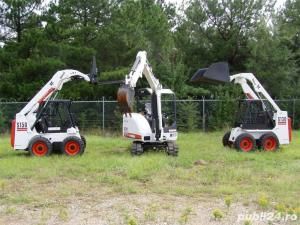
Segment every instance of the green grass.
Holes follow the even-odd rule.
[[[9,137],[2,137],[0,141],[0,203],[15,204],[28,204],[40,207],[60,205],[75,197],[101,196],[119,194],[144,193],[157,193],[175,195],[184,195],[207,198],[216,197],[224,199],[227,195],[241,202],[255,202],[259,204],[262,195],[269,201],[278,204],[286,204],[292,207],[299,207],[300,185],[300,141],[296,138],[300,133],[294,131],[294,140],[289,146],[285,146],[275,153],[260,152],[244,153],[223,147],[221,143],[222,132],[206,133],[180,134],[178,142],[180,149],[178,157],[171,157],[162,152],[150,152],[138,157],[131,157],[129,150],[131,141],[118,137],[87,136],[88,145],[85,154],[80,157],[70,158],[57,154],[44,158],[37,158],[29,157],[25,151],[13,151],[9,145]],[[205,160],[208,165],[193,165],[196,160]]]

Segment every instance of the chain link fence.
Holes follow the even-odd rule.
[[[220,129],[226,127],[231,127],[234,122],[237,109],[238,109],[238,100],[219,100],[203,99],[205,98],[198,100],[176,100],[176,108],[177,126],[180,131],[190,131],[195,130],[210,131]],[[71,108],[71,111],[80,127],[81,131],[117,132],[121,132],[122,122],[122,116],[120,112],[116,101],[110,101],[104,99],[97,101],[73,101]],[[21,110],[26,104],[25,102],[0,102],[0,132],[7,132],[10,128],[10,121],[14,118],[15,114]],[[282,110],[287,110],[293,122],[293,129],[300,129],[300,99],[292,99],[288,100],[275,100]],[[162,102],[162,110],[168,114],[172,114],[174,110],[173,106],[167,102]]]

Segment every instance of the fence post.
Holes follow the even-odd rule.
[[[104,103],[105,98],[103,95],[102,100],[102,130],[104,133],[105,125],[104,123],[106,122],[104,122],[105,120],[105,101]]]
[[[204,133],[205,131],[206,126],[205,117],[205,98],[203,95],[202,100],[202,127]]]
[[[296,112],[295,113],[296,107],[295,106],[296,102],[295,98],[294,100],[293,98],[293,114],[292,127],[295,128],[295,114]]]

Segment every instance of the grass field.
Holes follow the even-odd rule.
[[[204,133],[198,133],[180,134],[178,142],[180,149],[178,157],[171,157],[162,152],[148,152],[139,157],[132,157],[129,152],[131,142],[119,137],[104,137],[87,135],[87,148],[85,154],[80,157],[70,158],[57,154],[44,158],[32,158],[24,151],[17,152],[10,149],[8,136],[0,139],[0,202],[3,207],[0,211],[0,217],[6,218],[8,216],[17,214],[18,206],[43,212],[47,209],[56,209],[61,220],[68,221],[70,217],[68,202],[72,199],[87,199],[96,200],[104,197],[111,198],[118,196],[140,196],[152,194],[156,196],[182,196],[188,199],[203,199],[203,201],[223,201],[227,206],[236,203],[244,205],[255,205],[262,210],[274,210],[300,214],[300,149],[299,132],[294,132],[294,141],[288,146],[281,147],[280,151],[273,153],[262,152],[244,153],[225,148],[221,144],[222,132]],[[124,217],[129,224],[138,224],[139,220],[129,219],[130,211]],[[175,220],[179,223],[188,223],[188,220],[182,222],[180,218],[189,213],[189,209],[184,209],[179,219]],[[42,224],[52,216],[40,216],[38,222]]]

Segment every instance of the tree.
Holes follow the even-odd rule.
[[[211,1],[193,0],[185,12],[186,17],[181,19],[179,25],[176,30],[175,37],[177,47],[184,57],[184,62],[187,67],[187,72],[191,75],[199,68],[204,68],[217,61],[225,61],[229,63],[231,73],[246,72],[244,71],[252,72],[253,67],[250,62],[254,61],[252,57],[257,59],[257,55],[254,55],[254,49],[260,46],[259,51],[268,51],[258,42],[263,40],[263,43],[270,44],[264,41],[261,36],[260,28],[265,24],[271,24],[265,27],[268,39],[273,41],[272,28],[273,10],[274,0],[226,0],[222,1],[214,0]],[[209,90],[209,92],[202,91],[202,94],[216,97],[217,92],[215,87],[201,85],[205,90]],[[236,94],[230,88],[225,86],[222,90],[229,91],[232,95]],[[275,61],[277,64],[270,68],[270,71],[278,65],[278,60],[270,61],[269,65]],[[263,54],[270,54],[270,52],[266,52]],[[276,53],[280,54],[279,49]],[[254,70],[253,72],[258,72],[258,70]],[[272,43],[276,46],[275,42]],[[286,63],[287,57],[284,62]]]
[[[114,77],[118,79],[123,79],[125,74],[128,73],[138,51],[143,50],[147,51],[149,61],[156,75],[165,86],[178,90],[179,97],[185,93],[185,67],[182,62],[182,58],[181,54],[175,47],[171,30],[170,15],[174,13],[171,7],[163,7],[152,0],[148,0],[136,1],[131,0],[127,1],[123,1],[114,8],[110,22],[102,31],[95,42],[96,47],[100,61],[104,65],[103,69],[107,71],[125,71],[125,73],[119,73],[120,77]]]
[[[299,88],[298,77],[296,70],[295,60],[292,59],[292,53],[290,49],[282,42],[280,36],[276,30],[276,29],[271,30],[266,24],[262,23],[258,25],[258,26],[253,39],[249,43],[250,51],[248,59],[247,57],[246,67],[247,71],[249,71],[255,74],[263,85],[266,90],[275,98],[291,98],[295,97],[296,91]]]
[[[279,34],[282,44],[288,48],[291,52],[289,56],[290,59],[295,61],[296,65],[296,74],[290,79],[293,79],[293,84],[294,90],[293,97],[300,97],[300,92],[299,88],[300,82],[299,76],[300,70],[300,0],[287,0],[285,7],[281,13],[278,19]]]
[[[102,27],[109,21],[111,12],[111,8],[114,4],[114,1],[104,0],[59,0],[57,4],[55,3],[50,4],[50,8],[44,16],[45,20],[49,23],[47,23],[46,31],[50,38],[57,41],[62,40],[78,45],[85,46],[93,46],[93,40],[95,40]]]
[[[169,55],[168,51],[174,46],[167,17],[163,9],[160,5],[156,4],[154,0],[143,0],[139,1],[130,0],[126,1],[121,1],[112,12],[110,23],[103,29],[95,43],[97,51],[100,53],[101,61],[110,66],[106,69],[111,69],[123,66],[130,67],[138,50],[145,50],[147,51],[153,65],[155,66],[156,62],[160,62],[164,57]]]
[[[2,31],[4,31],[1,37],[2,40],[11,39],[16,35],[17,42],[21,42],[23,33],[25,29],[35,26],[37,22],[36,18],[37,16],[35,10],[39,9],[41,2],[40,0],[0,0],[0,27]]]
[[[194,0],[186,11],[187,20],[182,25],[185,33],[187,33],[188,43],[192,45],[188,48],[192,50],[192,57],[195,56],[197,61],[193,58],[192,63],[198,65],[201,61],[210,63],[219,60],[225,60],[227,61],[238,70],[244,68],[242,66],[245,58],[249,52],[247,45],[253,34],[260,20],[269,13],[271,8],[274,4],[274,1],[258,0],[238,0],[240,1],[233,0],[217,1],[219,0],[208,1]]]

